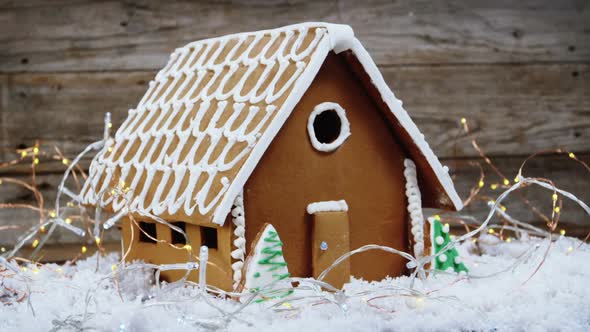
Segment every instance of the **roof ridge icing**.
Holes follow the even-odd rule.
[[[129,115],[115,135],[95,157],[90,167],[89,176],[80,194],[82,203],[111,207],[115,212],[125,208],[148,211],[155,214],[180,215],[187,217],[198,215],[203,219],[222,225],[234,201],[262,156],[315,77],[330,51],[337,53],[350,49],[358,58],[390,109],[408,132],[428,161],[455,207],[460,210],[461,204],[450,178],[406,112],[385,83],[378,69],[360,42],[356,39],[351,26],[317,22],[310,22],[261,31],[240,33],[191,42],[173,52],[166,66],[159,71],[135,109],[129,110]],[[126,183],[136,190],[131,197],[116,197],[103,194],[120,182]]]

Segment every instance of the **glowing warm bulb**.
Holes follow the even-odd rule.
[[[46,227],[45,226],[41,226],[40,230],[42,231],[40,232],[45,232],[46,231]]]
[[[113,147],[108,147],[107,151],[108,149],[108,152],[112,152],[113,151]]]
[[[21,157],[23,157],[23,158],[27,156],[27,151],[21,151]]]
[[[479,181],[478,185],[480,189],[481,188],[484,187],[485,184],[484,181]]]
[[[517,175],[514,179],[514,182],[517,183],[521,180],[519,178]]]
[[[117,269],[117,265],[115,264],[114,264],[112,266],[111,264],[111,269],[114,273]]]
[[[112,124],[110,121],[108,124],[108,128],[112,128]]]
[[[62,269],[61,268],[57,268],[56,271],[56,272],[61,273],[62,271]]]
[[[472,238],[472,243],[476,243],[477,241],[478,240],[474,238],[473,240]]]
[[[492,190],[496,190],[498,186],[497,184],[491,184],[490,187]]]
[[[41,271],[38,269],[34,269],[33,272],[35,274],[37,274]]]
[[[67,158],[63,158],[65,159],[62,159],[62,164],[67,165],[68,165],[69,161]]]
[[[488,232],[490,234],[494,234],[495,233],[494,229],[489,229]]]
[[[24,273],[25,271],[26,273],[27,269],[26,267],[22,267],[21,269]]]
[[[569,246],[567,250],[568,252],[569,253],[570,253],[575,249],[571,246],[570,247]]]
[[[192,252],[192,246],[188,244],[187,244],[183,246],[184,249],[190,252],[191,250]]]
[[[101,238],[97,236],[96,235],[95,240],[96,244],[99,245],[100,245],[101,241]]]
[[[71,224],[72,222],[73,221],[69,218],[66,218],[65,221],[67,224]]]
[[[557,194],[553,194],[552,196],[552,200],[555,201],[559,200],[558,199],[558,195]]]
[[[1,247],[0,250],[1,252],[5,252],[6,250],[6,248],[5,247]]]
[[[281,305],[283,306],[290,309],[292,308],[292,306],[289,302],[285,302]]]
[[[510,237],[505,240],[507,243],[510,243],[512,240]]]
[[[39,152],[39,148],[38,147],[34,147],[33,152],[35,153],[33,154],[38,154]]]
[[[510,181],[508,179],[504,179],[503,182],[504,185],[506,186],[510,184]]]
[[[55,218],[56,216],[56,212],[55,211],[51,211],[50,210],[49,215],[51,218]]]
[[[421,308],[425,305],[424,304],[425,301],[423,297],[416,297],[415,300],[415,305],[417,308]]]
[[[440,215],[436,214],[438,215],[434,215],[434,218],[439,221],[441,220],[440,217]]]
[[[501,206],[501,210],[505,212],[507,209],[505,206]]]
[[[461,118],[460,120],[461,124],[464,124],[462,125],[466,124],[467,121],[466,118]]]
[[[561,228],[560,233],[563,237],[566,233],[567,232],[563,229],[562,230]]]
[[[38,158],[35,158],[34,160],[34,164],[39,164],[39,162],[40,162]]]
[[[572,152],[571,151],[568,155],[570,158],[575,159],[576,157],[574,153]]]
[[[556,206],[554,209],[554,210],[556,213],[560,213],[560,209],[561,210],[559,206]]]
[[[116,193],[116,192],[113,188],[110,193],[111,195],[115,195]]]
[[[87,251],[87,247],[86,246],[82,246],[81,248],[81,252],[84,253],[88,252]]]
[[[39,240],[37,239],[35,239],[32,244],[32,247],[35,248],[38,246],[39,242]]]

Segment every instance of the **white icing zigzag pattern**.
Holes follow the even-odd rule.
[[[413,161],[409,159],[405,159],[404,162],[405,169],[404,170],[404,175],[406,179],[406,194],[408,201],[408,205],[407,209],[410,215],[411,227],[411,232],[413,236],[414,246],[414,257],[419,258],[424,256],[424,219],[422,211],[421,193],[418,184],[416,167]]]
[[[90,167],[89,178],[80,194],[82,203],[109,207],[118,212],[127,204],[124,196],[99,195],[122,182],[132,190],[130,204],[131,211],[138,209],[156,214],[181,215],[193,220],[195,215],[207,218],[226,192],[241,166],[273,119],[305,69],[317,47],[327,34],[325,28],[302,25],[266,31],[225,36],[191,43],[173,52],[168,63],[149,84],[148,90],[135,109],[129,110],[129,115],[114,137],[95,158]]]
[[[233,243],[236,249],[231,252],[231,256],[235,261],[232,265],[234,285],[234,289],[237,287],[242,279],[242,270],[246,254],[245,224],[245,214],[243,198],[243,191],[235,198],[234,206],[231,212],[233,224],[235,228],[233,232],[235,237]]]

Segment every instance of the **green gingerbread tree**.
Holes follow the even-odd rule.
[[[267,224],[260,235],[252,253],[247,263],[244,288],[250,292],[261,291],[260,296],[255,302],[261,302],[270,299],[281,299],[293,293],[292,284],[284,279],[291,277],[285,260],[282,248],[283,244],[279,237],[278,233],[272,225]]]
[[[462,262],[458,252],[456,248],[453,247],[435,258],[434,269],[445,271],[453,271],[457,273],[463,272],[467,273],[469,271]],[[438,254],[445,246],[451,242],[451,239],[449,233],[449,225],[447,224],[443,225],[440,220],[440,216],[435,216],[431,223],[432,230],[431,233],[432,237],[431,240],[434,251],[433,254]]]

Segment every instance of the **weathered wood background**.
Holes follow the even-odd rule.
[[[0,1],[0,160],[15,158],[14,149],[31,146],[38,138],[46,149],[55,145],[71,157],[101,136],[104,111],[112,111],[115,128],[146,89],[147,83],[162,66],[173,49],[194,40],[236,32],[270,28],[303,21],[324,21],[349,24],[377,62],[387,81],[426,136],[434,150],[453,171],[459,192],[465,197],[478,178],[478,169],[468,165],[478,157],[469,142],[473,137],[511,179],[525,157],[533,152],[560,147],[573,151],[581,160],[590,161],[590,4],[587,0],[573,1],[485,1],[481,0],[409,1],[302,0],[286,1],[91,1],[83,0],[26,1]],[[590,173],[566,157],[546,155],[532,161],[524,174],[547,177],[590,203]],[[52,202],[63,168],[59,163],[41,160],[37,181],[48,201]],[[590,229],[590,218],[572,204],[565,203],[562,220],[571,234],[579,235]],[[29,225],[37,221],[33,213],[16,210],[0,211],[0,223]],[[0,202],[31,202],[31,193],[4,184],[0,189]],[[515,200],[507,206],[512,214],[525,220],[539,221],[521,202]],[[550,193],[528,188],[524,195],[549,211]],[[28,179],[29,167],[22,166],[1,170],[0,175]],[[20,231],[2,231],[0,235],[0,245],[9,245]],[[467,118],[473,131],[471,137],[462,133],[458,127],[460,117]],[[59,233],[52,243],[79,241],[71,236]],[[483,215],[486,207],[480,204],[467,212]],[[501,180],[490,173],[487,184]],[[486,191],[492,196],[498,195],[486,185]]]

